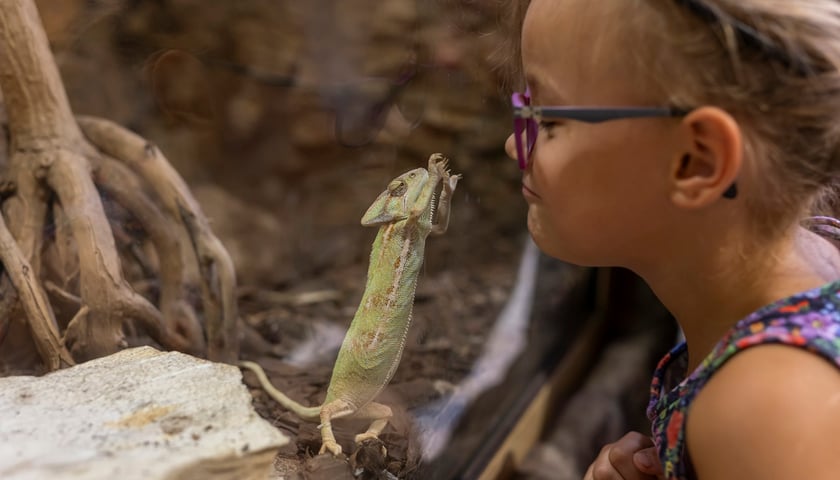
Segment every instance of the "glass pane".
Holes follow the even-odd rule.
[[[519,170],[503,149],[511,130],[510,91],[517,86],[512,71],[517,3],[458,0],[241,0],[226,2],[187,0],[133,1],[35,0],[39,15],[22,16],[45,30],[50,50],[3,47],[9,54],[0,59],[5,104],[1,195],[5,220],[29,265],[7,264],[0,282],[0,360],[4,374],[40,374],[145,344],[230,364],[245,359],[260,364],[274,386],[307,407],[334,400],[367,402],[368,385],[383,386],[374,399],[394,412],[379,437],[388,454],[383,458],[352,457],[370,478],[476,478],[504,470],[504,457],[521,460],[540,435],[512,436],[528,417],[548,425],[551,408],[531,418],[548,385],[557,406],[575,390],[605,338],[604,297],[611,295],[610,272],[572,266],[541,255],[529,239]],[[346,478],[352,470],[341,456],[317,455],[324,441],[318,419],[304,420],[272,399],[250,371],[242,370],[256,413],[291,439],[272,459],[273,478]],[[428,199],[391,201],[388,209],[374,202],[417,190],[433,192],[438,212],[447,210],[441,184],[423,188],[426,172],[446,176],[428,161],[435,152],[446,156],[451,174],[464,175],[451,195],[449,227],[443,235],[420,235],[409,212],[396,212],[393,227],[359,224],[369,207],[385,217],[405,203],[443,225]],[[331,426],[345,455],[365,449],[353,440],[370,426],[370,421],[337,418]],[[39,306],[47,305],[42,325],[53,324],[54,335],[29,333]],[[17,294],[13,282],[32,277],[32,297]],[[567,378],[558,381],[558,367],[571,360]],[[60,353],[61,362],[52,365],[43,348]],[[14,57],[35,72],[14,71]],[[408,324],[404,338],[387,329]],[[191,427],[170,436],[205,434]],[[345,337],[355,317],[362,330]],[[73,161],[62,161],[58,151],[73,152]],[[37,144],[54,133],[57,143]],[[58,146],[49,156],[31,154]],[[416,168],[420,177],[399,177]],[[364,451],[378,455],[380,443]],[[348,356],[336,367],[340,349]]]

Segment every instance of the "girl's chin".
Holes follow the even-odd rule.
[[[561,236],[552,234],[542,227],[541,223],[531,215],[528,216],[528,228],[531,238],[540,250],[544,254],[564,262],[576,265],[589,267],[602,266],[603,263],[592,257],[592,252],[587,250],[585,246],[576,245],[568,242],[564,242]]]

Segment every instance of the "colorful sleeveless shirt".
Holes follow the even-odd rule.
[[[664,469],[665,477],[670,480],[691,480],[696,479],[687,450],[685,432],[686,418],[690,404],[714,373],[736,354],[750,347],[769,344],[783,344],[805,349],[825,358],[840,367],[840,280],[790,297],[764,307],[738,322],[719,342],[698,368],[686,377],[687,361],[686,343],[679,344],[661,360],[655,372],[651,387],[651,398],[647,414],[652,423],[653,436]]]

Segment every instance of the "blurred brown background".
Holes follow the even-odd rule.
[[[504,156],[503,143],[510,130],[510,112],[500,78],[506,22],[505,2],[458,0],[247,0],[227,1],[171,0],[39,0],[38,5],[75,113],[106,117],[127,126],[159,145],[192,188],[236,262],[240,283],[284,287],[328,269],[365,260],[373,233],[357,225],[363,211],[393,176],[423,164],[433,151],[450,156],[452,169],[465,175],[455,199],[452,230],[439,243],[430,265],[474,269],[517,251],[524,227],[524,211],[515,164]]]

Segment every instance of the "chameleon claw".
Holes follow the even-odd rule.
[[[458,174],[447,177],[448,181],[444,184],[447,189],[449,193],[452,193],[456,188],[458,182],[462,177],[462,175]]]
[[[342,454],[342,449],[340,445],[333,441],[324,441],[319,451],[319,455],[327,452],[328,451],[334,455],[332,456],[338,456]]]
[[[363,446],[362,443],[366,441],[372,440],[376,442],[372,445],[379,445],[379,453],[384,460],[387,457],[388,451],[381,439],[375,434],[370,432],[366,432],[357,435],[354,437],[355,443],[359,446]],[[355,455],[359,453],[359,449],[357,449]]]
[[[373,433],[368,432],[364,432],[364,433],[357,434],[354,438],[355,443],[359,444],[366,440],[370,439],[374,439],[378,440],[378,435]]]
[[[429,167],[428,169],[431,174],[437,173],[437,175],[444,178],[448,176],[449,172],[447,168],[449,160],[444,155],[439,153],[435,153],[430,156],[429,163]]]
[[[450,177],[450,171],[448,168],[448,159],[444,158],[441,162],[436,163],[434,167],[434,172],[439,177],[446,180]]]
[[[430,171],[436,168],[437,162],[446,162],[447,158],[443,154],[439,153],[432,153],[429,159],[429,165],[428,170]]]

